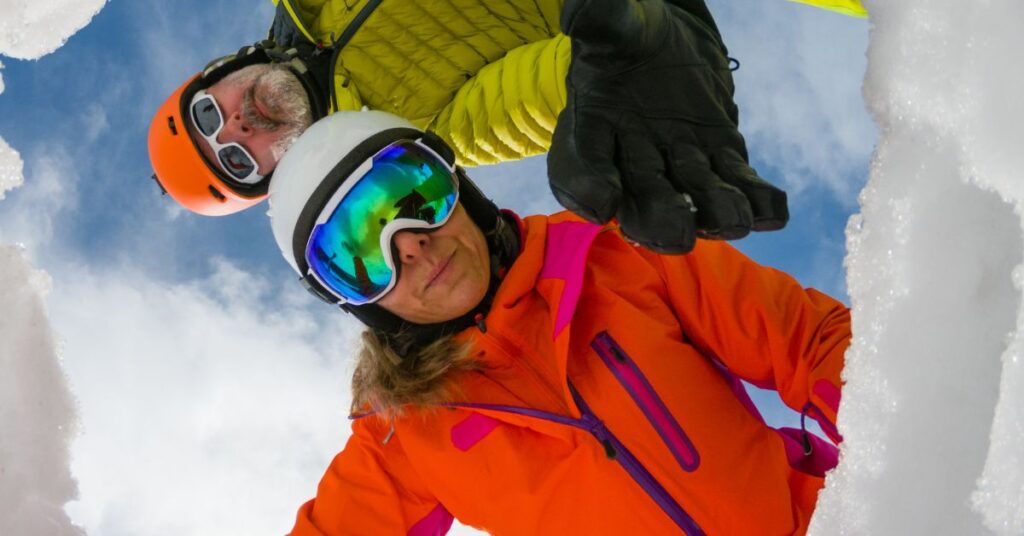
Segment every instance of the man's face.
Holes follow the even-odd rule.
[[[272,84],[265,74],[242,83],[234,83],[226,79],[218,82],[205,90],[216,100],[224,119],[224,124],[217,136],[217,142],[224,144],[235,142],[244,147],[256,161],[259,174],[265,176],[273,171],[281,155],[276,154],[275,147],[284,137],[289,135],[288,122],[294,122],[295,118],[288,118],[284,108],[275,104],[287,99],[307,99],[301,86],[285,87],[280,84]],[[217,162],[212,149],[205,141],[201,139],[197,142],[209,162]],[[286,72],[274,76],[294,76]]]
[[[399,232],[392,238],[400,256],[394,261],[401,266],[399,280],[393,289],[378,302],[385,309],[410,322],[421,324],[436,323],[454,319],[466,313],[483,299],[490,283],[490,259],[484,235],[459,204],[446,224],[430,233]]]

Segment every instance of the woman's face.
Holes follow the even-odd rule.
[[[400,265],[400,276],[395,287],[377,303],[387,310],[410,322],[421,324],[438,323],[456,318],[468,312],[482,300],[488,288],[490,279],[490,263],[487,245],[483,234],[459,204],[446,224],[430,233],[399,232],[392,238],[400,256],[394,261]]]

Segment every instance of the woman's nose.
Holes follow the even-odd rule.
[[[394,236],[393,241],[398,251],[401,263],[408,263],[412,262],[420,256],[430,240],[429,234],[425,233],[417,233],[409,231],[401,231]]]

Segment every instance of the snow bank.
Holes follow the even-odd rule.
[[[59,360],[42,298],[49,288],[49,276],[33,269],[18,248],[0,244],[0,372],[0,530],[2,534],[43,534],[59,536],[85,534],[72,523],[62,507],[76,495],[76,484],[69,471],[69,442],[75,428],[75,408]],[[38,58],[58,48],[71,35],[86,24],[106,0],[59,0],[26,2],[0,1],[0,55],[26,59]],[[0,137],[0,201],[6,192],[21,185],[23,164],[18,153]],[[5,85],[0,76],[0,94]]]
[[[1009,59],[1023,40],[1010,21],[1024,20],[1024,4],[1011,0],[972,2],[921,0],[866,2],[873,23],[865,97],[882,132],[869,183],[861,195],[862,211],[848,225],[848,282],[853,308],[855,340],[849,352],[840,428],[846,438],[841,464],[828,480],[812,525],[813,534],[1024,534],[1024,471],[1020,453],[1024,451],[1024,375],[1020,358],[1024,345],[1024,317],[1021,313],[1022,235],[1020,203],[1024,196],[1020,126],[1024,121],[1024,104],[1019,100],[1024,74]]]
[[[23,164],[19,154],[4,141],[3,138],[0,138],[0,200],[4,199],[6,192],[21,185],[23,181]]]
[[[36,0],[28,1],[6,0],[0,3],[0,54],[19,59],[37,59],[52,52],[64,44],[69,37],[88,24],[92,18],[105,4],[106,0]]]
[[[72,524],[62,506],[76,495],[75,483],[68,470],[69,440],[75,428],[74,405],[59,363],[42,298],[49,287],[49,278],[45,273],[34,270],[15,246],[0,246],[0,311],[4,312],[0,327],[0,405],[0,533],[30,535],[75,535],[84,533]]]

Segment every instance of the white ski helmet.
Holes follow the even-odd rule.
[[[269,214],[274,237],[284,257],[310,292],[328,303],[336,304],[340,301],[311,276],[305,257],[305,248],[318,216],[336,191],[361,165],[381,150],[399,140],[418,140],[447,162],[454,165],[454,153],[448,145],[433,133],[421,131],[408,121],[384,112],[363,110],[336,113],[315,123],[303,133],[278,164],[269,188]],[[400,355],[473,325],[483,326],[481,318],[486,314],[501,276],[519,254],[518,226],[513,215],[502,216],[496,206],[486,198],[460,167],[455,166],[459,189],[459,203],[484,234],[491,258],[492,280],[485,299],[462,317],[437,324],[424,325],[407,322],[374,303],[359,305],[344,303],[341,308],[354,315],[363,323],[389,338],[389,342]]]

